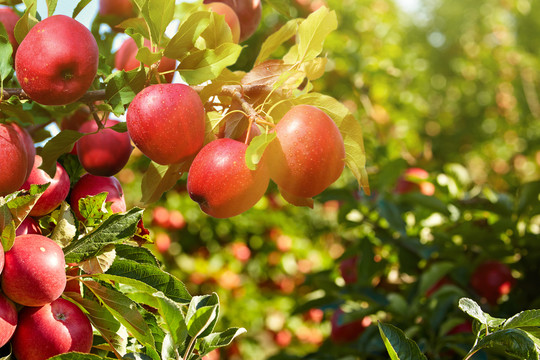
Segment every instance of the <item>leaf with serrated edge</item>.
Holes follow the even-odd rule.
[[[215,318],[207,324],[207,328],[203,329],[203,331],[199,333],[198,337],[204,337],[212,332],[217,322],[220,310],[218,294],[214,293],[210,295],[197,296],[193,297],[189,305],[188,310],[186,316],[186,321],[188,324],[192,322],[192,317],[203,307],[207,307],[209,306],[216,307]],[[190,331],[190,335],[195,336],[191,333]]]
[[[87,274],[98,274],[106,272],[110,267],[114,261],[116,256],[115,245],[107,245],[102,251],[102,253],[92,258],[86,260],[80,263],[79,265],[83,271]]]
[[[487,324],[487,319],[486,314],[485,314],[477,303],[471,299],[467,298],[461,298],[459,301],[459,308],[463,311],[483,324]]]
[[[277,31],[268,37],[262,44],[261,49],[257,58],[255,62],[255,66],[260,64],[269,58],[271,54],[279,48],[283,43],[287,41],[297,33],[299,25],[304,20],[300,19],[294,19],[289,21],[284,25]]]
[[[309,15],[299,26],[297,38],[297,44],[293,46],[283,58],[286,63],[292,64],[310,61],[316,58],[322,51],[324,42],[328,34],[337,29],[337,17],[334,11],[330,11],[325,7],[321,7],[316,11]]]
[[[201,11],[190,14],[180,25],[177,32],[173,37],[165,49],[164,55],[168,57],[180,60],[193,48],[196,41],[203,32],[210,24],[210,18],[211,14],[207,11]]]
[[[480,339],[470,351],[469,354],[472,354],[481,349],[488,348],[495,346],[502,346],[505,352],[514,356],[519,359],[528,360],[538,360],[539,354],[534,341],[528,336],[526,332],[519,329],[506,329],[504,330],[496,331]]]
[[[142,7],[141,12],[150,30],[150,35],[153,45],[160,45],[166,29],[173,18],[175,5],[175,0],[147,0]]]
[[[205,337],[201,342],[200,347],[203,354],[204,355],[217,348],[224,347],[230,345],[235,338],[247,332],[245,328],[230,328],[220,333],[213,333]]]
[[[73,145],[85,134],[72,130],[63,130],[45,144],[41,153],[41,156],[43,160],[40,168],[46,172],[53,178],[56,170],[56,163],[58,158],[63,154],[68,153],[73,149]]]
[[[385,346],[392,360],[427,360],[426,356],[422,353],[415,342],[405,336],[404,332],[392,325],[379,322],[378,327]]]
[[[136,261],[137,263],[144,264],[149,264],[158,267],[160,266],[159,262],[152,252],[148,248],[128,245],[124,244],[117,244],[115,247],[117,257],[121,259]]]
[[[198,309],[196,313],[187,321],[188,332],[190,336],[198,338],[204,337],[200,335],[210,328],[210,325],[217,320],[217,306],[215,305],[213,306],[206,306]]]
[[[205,48],[213,49],[224,43],[232,43],[233,39],[231,29],[224,20],[224,16],[216,13],[210,10],[210,20],[209,25],[201,34],[201,36],[204,40]]]
[[[540,326],[540,310],[536,309],[534,310],[529,310],[523,311],[507,319],[501,326],[505,329],[535,326]]]
[[[67,263],[77,263],[95,256],[99,254],[106,245],[120,243],[134,235],[137,228],[137,224],[141,220],[143,210],[138,208],[134,208],[123,214],[114,214],[106,220],[95,230],[91,233],[74,241],[63,249],[65,257]]]
[[[46,184],[40,185],[32,184],[29,190],[23,190],[17,193],[17,196],[7,201],[7,205],[15,222],[17,228],[27,216],[35,204],[48,187],[49,187],[50,183]]]
[[[128,335],[126,330],[114,316],[104,307],[97,302],[83,297],[79,294],[70,292],[64,294],[67,298],[69,300],[80,305],[92,324],[106,341],[121,355],[125,354],[126,350]]]
[[[47,360],[102,360],[106,360],[110,358],[104,358],[100,356],[92,354],[86,353],[73,352],[69,352],[51,357]]]
[[[102,303],[114,316],[118,320],[122,323],[133,336],[143,345],[154,345],[154,340],[150,330],[143,317],[138,311],[135,303],[127,297],[118,291],[110,289],[94,281],[89,280],[82,282]]]

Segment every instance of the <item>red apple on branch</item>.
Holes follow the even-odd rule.
[[[98,13],[102,16],[115,16],[121,18],[127,18],[131,17],[135,15],[134,8],[133,4],[131,0],[100,0],[99,3]]]
[[[89,353],[92,346],[93,336],[91,323],[84,313],[74,304],[67,300],[61,298],[40,307],[27,307],[22,309],[19,314],[19,323],[12,341],[13,351],[17,359],[32,360],[45,360],[53,356],[73,351],[85,353]]]
[[[261,19],[262,13],[261,0],[204,0],[205,4],[216,2],[223,3],[232,8],[236,14],[240,22],[241,33],[240,34],[240,41],[246,40],[256,31]]]
[[[37,221],[30,217],[28,215],[17,228],[16,231],[16,236],[24,235],[29,234],[37,234],[41,235],[42,234],[41,230]]]
[[[196,91],[187,85],[179,84],[161,84],[150,86],[139,92],[129,106],[126,119],[129,134],[136,146],[147,156],[152,160],[163,165],[181,162],[195,155],[203,145],[205,134],[205,113],[203,105]]]
[[[364,317],[364,318],[348,322],[345,322],[345,314],[342,309],[337,309],[333,314],[331,320],[331,338],[333,342],[338,343],[343,343],[350,342],[354,340],[360,336],[371,323],[370,317]]]
[[[2,290],[4,294],[16,303],[27,306],[41,306],[50,303],[59,297],[64,290],[66,283],[64,254],[60,246],[50,239],[41,235],[29,234],[16,237],[13,246],[5,255],[5,263],[2,275]]]
[[[34,159],[36,155],[36,151],[34,143],[32,138],[27,130],[15,123],[11,124],[19,134],[24,143],[28,160],[27,167],[27,178],[32,170],[34,163]]]
[[[232,139],[225,138],[215,140],[206,145],[196,156],[189,170],[187,184],[188,193],[193,200],[197,202],[205,213],[218,218],[225,218],[234,216],[249,210],[263,196],[268,186],[269,180],[268,170],[264,163],[260,163],[254,171],[248,168],[245,161],[246,144]]]
[[[57,162],[55,175],[53,179],[44,171],[38,168],[42,163],[42,158],[38,155],[35,156],[34,166],[28,178],[21,188],[22,189],[28,190],[32,184],[43,184],[50,183],[49,187],[48,187],[38,200],[30,212],[30,215],[35,216],[40,216],[48,214],[58,207],[66,198],[70,189],[70,180],[68,175],[64,168]]]
[[[116,174],[127,164],[133,148],[129,136],[128,132],[120,133],[109,128],[119,123],[117,120],[107,119],[105,124],[105,128],[94,134],[86,135],[77,141],[76,145],[78,158],[85,170],[94,175],[103,176],[111,176]],[[83,133],[93,133],[97,131],[98,127],[95,121],[89,121],[82,124],[79,131]]]
[[[0,292],[0,347],[4,346],[11,338],[15,330],[17,325],[18,319],[17,311],[15,305],[7,298]]]
[[[427,196],[432,196],[435,192],[435,187],[432,183],[428,181],[429,177],[429,173],[425,170],[421,168],[408,168],[404,173],[398,180],[396,185],[395,192],[399,194],[404,194],[412,192],[419,192]]]
[[[126,207],[123,190],[119,181],[114,177],[107,177],[97,176],[89,174],[84,174],[75,185],[72,190],[70,198],[70,204],[76,216],[79,220],[84,221],[84,219],[80,212],[78,204],[80,199],[89,196],[93,196],[103,192],[107,192],[106,202],[112,202],[111,209],[113,213],[126,212]]]
[[[20,17],[9,7],[2,7],[0,10],[0,21],[4,26],[8,35],[9,40],[13,48],[13,55],[15,54],[18,47],[18,43],[15,38],[14,33],[14,28]]]
[[[0,123],[0,196],[4,196],[13,192],[19,189],[25,181],[27,176],[27,170],[28,158],[24,141],[20,136],[15,127],[10,124],[6,124]]]
[[[471,276],[470,283],[473,289],[481,296],[485,298],[490,304],[495,305],[500,297],[509,293],[514,285],[515,281],[510,269],[507,265],[495,260],[491,260],[480,264],[474,271]]]
[[[96,41],[92,34],[86,27],[70,17],[63,15],[54,15],[41,21],[30,30],[19,46],[15,59],[15,69],[18,81],[25,92],[32,100],[45,105],[63,105],[71,103],[79,99],[90,88],[97,72],[99,53]]]

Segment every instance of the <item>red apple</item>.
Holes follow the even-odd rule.
[[[440,279],[434,284],[426,291],[425,295],[428,299],[431,296],[438,290],[443,286],[447,284],[453,284],[453,281],[447,276],[445,276]]]
[[[371,323],[370,317],[367,317],[346,323],[345,322],[345,314],[342,309],[337,309],[333,314],[331,320],[331,338],[333,342],[338,343],[343,343],[350,342],[358,338]]]
[[[403,194],[413,192],[420,192],[425,195],[432,196],[435,192],[435,186],[430,182],[426,180],[429,178],[429,173],[423,169],[419,168],[408,168],[404,173],[398,180],[396,185],[395,192],[399,194]]]
[[[275,130],[277,136],[267,148],[265,152],[270,170],[271,179],[282,189],[294,196],[310,198],[320,193],[340,177],[345,165],[345,150],[343,140],[338,128],[331,118],[321,110],[313,106],[307,105],[298,105],[289,110],[278,123]]]
[[[27,130],[15,123],[11,124],[19,134],[24,143],[28,159],[27,168],[27,177],[31,172],[34,164],[34,160],[36,155],[36,151],[34,143],[32,138]]]
[[[69,279],[71,280],[67,280],[64,292],[74,292],[79,294],[80,296],[81,292],[81,284],[79,280],[77,279]],[[76,264],[72,264],[70,265],[74,265],[74,266],[67,269],[66,270],[66,276],[73,277],[78,276],[80,275],[80,271],[79,267],[75,266]]]
[[[0,292],[0,347],[4,346],[11,338],[16,329],[17,325],[18,319],[17,311],[15,305],[7,298]]]
[[[156,206],[152,211],[152,225],[160,227],[166,229],[169,227],[169,212],[165,207],[161,206]]]
[[[131,38],[126,39],[115,54],[115,69],[127,71],[134,70],[140,66],[140,62],[135,58],[138,51],[138,47],[135,41]],[[171,71],[176,69],[176,60],[171,58],[163,57],[158,67],[158,72],[163,73],[167,82],[171,83],[175,73]],[[145,40],[143,45],[150,49],[150,41],[146,39]]]
[[[168,228],[174,230],[178,230],[183,228],[186,226],[186,222],[181,212],[177,210],[173,210],[169,212],[168,224]]]
[[[268,186],[269,180],[268,170],[264,163],[260,163],[255,171],[250,170],[246,165],[245,158],[246,144],[232,139],[223,138],[215,140],[206,145],[196,156],[189,170],[187,182],[187,187],[189,195],[194,201],[198,202],[202,210],[213,217],[222,218],[232,217],[246,211],[256,204],[264,194]]]
[[[19,226],[17,227],[16,232],[16,236],[24,235],[29,234],[37,234],[41,235],[42,234],[41,230],[37,221],[32,218],[28,216],[27,216]]]
[[[60,130],[71,130],[78,131],[83,124],[93,119],[90,110],[87,106],[83,106],[78,109],[72,114],[63,118],[60,124]]]
[[[261,2],[260,0],[204,0],[205,5],[214,2],[218,2],[226,4],[234,10],[240,22],[241,33],[240,34],[240,41],[243,41],[249,38],[256,30],[261,20],[262,11]]]
[[[512,275],[511,270],[508,266],[495,260],[487,261],[478,266],[471,275],[470,283],[473,289],[481,296],[485,298],[490,304],[495,305],[500,297],[509,293],[514,284],[515,280]]]
[[[346,284],[352,284],[357,282],[358,278],[357,268],[358,258],[359,257],[355,256],[350,258],[346,259],[341,262],[339,267],[342,278],[344,279]]]
[[[286,329],[282,329],[274,334],[273,337],[275,343],[278,347],[285,348],[289,346],[291,342],[293,337],[291,332],[290,331]]]
[[[17,53],[16,52],[18,47],[18,43],[15,38],[14,33],[14,29],[16,24],[20,17],[9,7],[2,7],[0,10],[0,21],[4,26],[8,35],[9,40],[13,48],[13,54]]]
[[[228,5],[224,3],[218,2],[212,2],[207,4],[208,9],[220,15],[224,16],[225,21],[230,28],[232,33],[233,43],[239,43],[241,30],[240,21],[237,15],[233,9]]]
[[[98,11],[101,16],[113,15],[125,18],[128,18],[134,15],[134,10],[133,3],[129,0],[99,0],[99,9]]]
[[[27,168],[28,158],[24,141],[20,136],[16,129],[10,124],[0,123],[0,196],[4,196],[13,192],[19,189],[25,181],[27,174]]]
[[[161,84],[150,86],[139,92],[129,106],[127,114],[127,125],[129,134],[137,147],[152,160],[163,165],[181,162],[195,155],[203,145],[205,134],[205,113],[203,105],[197,93],[191,87],[181,84]]]
[[[5,255],[5,263],[2,275],[2,287],[3,293],[16,303],[27,306],[41,306],[51,302],[61,296],[66,284],[64,253],[60,246],[50,239],[41,235],[29,234],[16,237],[13,246]]]
[[[452,335],[462,333],[470,333],[473,331],[472,324],[469,320],[466,320],[466,321],[462,323],[457,325],[448,331],[447,335]]]
[[[79,161],[86,171],[94,175],[103,176],[111,176],[119,172],[127,163],[133,148],[129,136],[128,132],[122,133],[109,129],[120,122],[116,120],[108,119],[105,124],[105,128],[94,134],[87,135],[78,140],[76,146]],[[98,127],[95,121],[90,121],[82,124],[79,130],[82,133],[92,133],[97,131]]]
[[[18,80],[22,88],[31,99],[39,103],[47,105],[63,105],[71,103],[79,99],[90,88],[97,72],[99,53],[96,41],[91,33],[86,27],[70,17],[63,15],[54,15],[41,21],[32,28],[21,43],[17,51],[15,59],[15,69]]]
[[[40,216],[48,214],[58,207],[66,198],[70,189],[70,180],[68,174],[61,165],[57,162],[55,175],[53,179],[44,171],[38,168],[42,163],[42,158],[38,155],[35,156],[34,166],[26,181],[21,188],[28,190],[32,184],[43,184],[50,183],[49,187],[48,187],[38,200],[30,212],[30,216]]]
[[[323,310],[316,308],[312,308],[305,312],[303,317],[305,321],[310,321],[316,323],[321,323],[324,317],[324,313]]]
[[[169,249],[172,241],[171,240],[170,236],[166,233],[158,233],[155,238],[154,243],[157,250],[161,253],[166,253]]]
[[[13,351],[17,359],[32,360],[45,360],[56,355],[74,351],[76,352],[89,353],[92,347],[93,335],[91,323],[84,313],[74,304],[67,300],[61,298],[40,307],[27,307],[22,309],[19,314],[19,323],[12,340]]]
[[[250,259],[251,255],[251,251],[247,245],[243,243],[239,242],[236,242],[232,244],[232,252],[234,257],[238,260],[242,262],[246,262]]]
[[[84,174],[75,185],[72,190],[70,198],[70,204],[76,216],[80,221],[84,221],[78,206],[79,200],[88,196],[93,196],[106,191],[108,194],[106,198],[106,202],[112,202],[111,209],[113,213],[126,212],[126,207],[123,191],[120,182],[114,177],[102,177],[89,174]]]

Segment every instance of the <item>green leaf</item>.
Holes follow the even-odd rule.
[[[176,164],[166,165],[161,165],[151,161],[148,168],[143,176],[141,185],[142,195],[141,201],[145,204],[153,203],[159,199],[163,193],[167,191],[173,187],[181,177],[183,173],[189,169],[189,163],[185,162]]]
[[[84,134],[73,130],[63,130],[46,143],[40,155],[43,160],[42,165],[39,167],[50,175],[53,175],[56,170],[56,164],[57,160],[62,154],[69,153],[77,141],[86,134]]]
[[[127,345],[128,335],[126,330],[107,308],[102,306],[97,302],[83,297],[79,294],[73,292],[69,292],[64,294],[69,300],[79,305],[87,316],[92,324],[98,331],[103,338],[120,354],[125,354]]]
[[[291,9],[291,5],[290,1],[286,0],[266,0],[266,4],[267,3],[275,10],[279,13],[287,18],[291,18],[290,9]]]
[[[527,310],[519,313],[507,319],[501,326],[505,329],[536,326],[540,326],[540,310]]]
[[[525,331],[518,329],[506,329],[504,330],[496,331],[484,337],[478,341],[474,347],[470,350],[469,354],[472,354],[481,349],[497,346],[502,346],[505,352],[517,359],[532,360],[538,360],[539,356],[536,346],[533,340],[529,337]]]
[[[9,38],[6,30],[3,24],[1,24],[0,29],[0,79],[2,82],[11,74],[13,70],[12,62],[12,57],[13,49],[11,43],[9,42]]]
[[[291,64],[313,60],[322,52],[324,42],[329,33],[337,29],[337,17],[334,11],[330,11],[325,7],[321,7],[316,11],[309,15],[299,26],[297,38],[297,44],[292,47],[283,59],[287,63]]]
[[[164,360],[172,359],[176,359],[177,358],[177,354],[180,352],[177,345],[174,341],[171,334],[167,333],[163,341],[161,351],[161,358]]]
[[[175,302],[168,298],[161,292],[157,292],[152,295],[155,299],[157,305],[156,307],[164,322],[175,344],[180,345],[184,343],[188,336],[188,332],[183,312],[178,303]]]
[[[437,262],[432,265],[426,270],[423,273],[420,279],[420,283],[418,291],[422,296],[434,285],[453,269],[454,264],[450,262]]]
[[[25,0],[26,10],[17,23],[14,29],[14,34],[15,38],[19,44],[21,43],[27,34],[30,30],[38,21],[35,17],[37,8],[37,0]]]
[[[144,64],[149,66],[157,62],[162,59],[163,55],[162,51],[160,52],[155,53],[146,47],[140,47],[136,55],[136,59]]]
[[[92,196],[89,196],[79,199],[78,204],[79,210],[81,215],[85,220],[85,224],[90,227],[96,226],[103,221],[110,217],[112,213],[110,206],[106,207],[106,202],[107,192],[103,192]]]
[[[74,241],[63,249],[67,263],[77,263],[93,257],[99,254],[107,245],[120,243],[134,235],[137,228],[137,224],[141,220],[143,210],[138,208],[134,208],[123,214],[114,214],[102,223],[101,226],[89,234]]]
[[[175,0],[147,0],[142,8],[141,12],[146,21],[150,30],[150,37],[154,45],[159,45],[164,35],[166,28],[173,19],[175,7]]]
[[[17,196],[8,200],[7,205],[13,218],[15,222],[16,227],[18,227],[30,212],[33,207],[38,200],[48,187],[49,187],[50,183],[45,184],[41,185],[32,184],[29,190],[24,190],[17,192]]]
[[[34,115],[30,112],[25,110],[20,102],[17,97],[12,97],[7,101],[3,100],[0,104],[0,111],[6,118],[11,119],[18,119],[24,123],[34,123]],[[17,101],[11,101],[12,99],[15,100]]]
[[[109,311],[113,314],[116,319],[125,326],[128,331],[143,345],[150,345],[154,344],[154,340],[150,330],[143,317],[139,312],[135,303],[127,297],[118,291],[106,287],[94,281],[87,280],[82,283],[89,288],[105,307]]]
[[[235,64],[242,49],[239,45],[231,43],[223,43],[215,49],[195,50],[183,59],[180,63],[178,70],[183,79],[190,85],[196,85],[217,78],[224,69],[228,66]]]
[[[277,31],[268,37],[263,43],[259,52],[259,54],[255,62],[255,66],[260,64],[269,58],[273,52],[277,50],[281,45],[287,41],[297,33],[299,26],[303,20],[301,19],[294,19],[289,21],[284,25]]]
[[[200,350],[203,356],[204,355],[217,348],[224,347],[230,345],[235,338],[242,334],[247,333],[246,329],[242,328],[230,328],[220,333],[213,333],[207,336],[201,341],[200,346]]]
[[[426,356],[421,352],[416,343],[404,335],[403,331],[392,325],[379,322],[378,327],[385,346],[392,360],[417,360],[422,359],[427,360]]]
[[[216,13],[212,11],[209,11],[210,15],[210,21],[209,25],[203,32],[201,36],[204,40],[204,48],[210,49],[214,49],[222,44],[227,43],[232,43],[232,33],[230,28],[224,19],[224,16]]]
[[[75,18],[92,0],[80,0],[76,6],[72,14],[72,18]]]
[[[193,297],[190,303],[186,316],[186,320],[188,327],[189,334],[193,337],[198,337],[202,338],[210,334],[216,325],[220,310],[219,299],[216,293],[213,294]]]
[[[66,353],[54,356],[48,359],[49,360],[106,360],[111,358],[105,358],[97,355],[85,353],[71,352],[67,353]]]
[[[207,27],[209,26],[211,13],[207,11],[199,11],[191,14],[183,21],[181,23],[176,34],[173,37],[165,48],[164,55],[170,58],[181,60],[187,55],[187,53],[193,49],[196,41]]]
[[[141,264],[147,264],[152,265],[156,267],[160,266],[159,262],[150,250],[144,247],[133,246],[124,244],[118,244],[115,246],[117,257],[123,259],[127,260],[131,260]]]
[[[144,264],[130,260],[118,259],[118,257],[106,274],[98,275],[97,278],[111,280],[134,287],[136,290],[153,294],[158,291],[164,292],[165,296],[181,304],[186,304],[190,302],[191,296],[182,282],[172,275],[158,268],[151,264]]]
[[[68,203],[63,201],[60,209],[53,212],[53,216],[55,220],[56,225],[50,238],[57,243],[62,247],[67,246],[72,240],[77,238],[78,234],[77,224],[72,212]]]
[[[486,314],[485,314],[477,303],[471,299],[467,298],[461,298],[459,301],[459,308],[463,311],[483,324],[487,324],[487,318]]]
[[[47,0],[46,3],[47,3],[48,15],[49,17],[53,15],[57,5],[57,1],[59,0]]]
[[[108,101],[112,108],[114,114],[118,116],[123,114],[125,111],[125,107],[127,107],[138,93],[143,89],[146,81],[146,75],[145,68],[138,69],[127,72],[123,71],[116,71],[111,77],[107,79],[106,96],[109,100]]]
[[[275,132],[268,134],[264,133],[253,138],[250,143],[246,150],[246,154],[245,155],[247,167],[251,170],[255,170],[262,157],[265,150],[272,140],[276,138]]]

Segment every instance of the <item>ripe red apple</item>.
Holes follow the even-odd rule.
[[[97,176],[90,174],[84,174],[75,185],[72,190],[70,198],[70,204],[76,216],[80,221],[84,221],[84,219],[80,212],[78,204],[79,200],[88,196],[93,196],[103,192],[107,192],[106,202],[112,202],[111,209],[113,213],[126,212],[126,206],[123,191],[120,182],[114,177],[107,177]]]
[[[66,285],[65,266],[64,254],[60,246],[50,239],[41,235],[29,234],[16,237],[13,246],[5,255],[5,263],[2,275],[2,287],[3,293],[16,303],[27,306],[41,306],[51,302],[61,295]]]
[[[346,259],[341,262],[339,267],[341,275],[345,281],[346,284],[352,284],[357,282],[358,278],[357,268],[358,258],[359,257],[355,256],[350,258]]]
[[[28,158],[24,141],[20,136],[16,129],[10,124],[0,123],[0,196],[4,196],[13,192],[19,189],[25,181],[27,176],[27,168]]]
[[[429,178],[429,174],[426,170],[419,168],[408,168],[404,173],[398,180],[396,185],[395,192],[399,194],[403,194],[411,192],[420,192],[425,195],[432,196],[435,192],[435,186],[430,182],[426,180]]]
[[[11,338],[16,329],[18,317],[16,308],[14,304],[0,292],[0,347],[4,346]]]
[[[354,340],[361,335],[364,331],[371,323],[370,317],[366,317],[350,322],[346,323],[344,318],[345,314],[342,309],[337,309],[333,314],[331,320],[331,338],[333,342],[338,343],[343,343],[350,342]]]
[[[240,41],[243,41],[249,38],[256,30],[261,20],[262,11],[261,2],[260,0],[204,0],[205,5],[214,2],[218,2],[226,4],[234,10],[240,22],[241,33],[240,34]]]
[[[83,124],[93,119],[90,110],[87,106],[83,106],[78,109],[71,115],[65,117],[61,120],[60,127],[61,130],[71,130],[78,131]]]
[[[85,353],[89,353],[92,346],[93,336],[91,323],[84,313],[74,304],[67,300],[60,298],[51,303],[38,307],[27,307],[22,309],[19,314],[19,322],[12,341],[13,351],[17,359],[32,360],[45,360],[53,356],[73,351]]]
[[[29,234],[42,234],[41,230],[37,221],[32,218],[28,216],[27,216],[19,226],[17,227],[16,232],[16,236],[24,235]]]
[[[129,18],[135,15],[134,10],[133,3],[129,0],[99,0],[99,15],[104,16],[113,16],[121,18]]]
[[[336,125],[328,115],[318,108],[308,105],[298,105],[289,110],[278,123],[275,130],[277,136],[267,148],[265,152],[270,170],[271,179],[282,189],[294,196],[310,198],[320,193],[339,178],[344,168],[345,162],[345,152],[343,139]]]
[[[94,134],[87,135],[78,140],[76,145],[78,158],[81,164],[86,171],[94,175],[103,176],[111,176],[119,172],[127,163],[133,149],[128,132],[121,133],[108,129],[120,122],[116,120],[108,119],[105,124],[105,128]],[[82,133],[92,133],[97,131],[98,127],[95,121],[89,121],[82,124],[79,130]]]
[[[96,41],[91,33],[86,27],[70,17],[63,15],[54,15],[41,21],[32,28],[21,43],[17,51],[15,59],[15,69],[18,80],[22,88],[32,100],[45,105],[63,105],[71,103],[79,99],[90,88],[97,72],[99,53]]]
[[[234,216],[246,211],[256,204],[264,194],[268,186],[269,180],[268,170],[264,163],[260,163],[255,171],[250,170],[246,165],[245,158],[246,144],[235,140],[225,138],[215,140],[206,145],[196,156],[189,170],[187,182],[187,187],[189,195],[194,201],[198,202],[202,210],[209,215],[219,218],[225,218]]]
[[[134,70],[140,66],[140,62],[136,58],[136,56],[138,49],[137,45],[134,39],[130,37],[131,38],[126,39],[115,54],[115,69],[127,71]],[[165,78],[168,83],[172,82],[174,76],[174,72],[169,72],[176,69],[176,60],[171,58],[163,57],[160,62],[158,69],[159,73],[164,73]],[[146,39],[145,40],[143,45],[150,49],[150,41]]]
[[[323,310],[316,308],[312,308],[305,312],[303,316],[304,320],[316,323],[321,323],[324,317],[324,313]]]
[[[203,105],[196,91],[187,85],[179,84],[159,84],[150,86],[139,92],[129,106],[126,119],[129,134],[137,147],[152,160],[163,165],[181,162],[195,155],[203,145],[205,134],[205,113]]]
[[[159,252],[163,254],[167,252],[169,249],[172,241],[170,237],[167,233],[165,233],[159,232],[155,237],[154,243],[156,248]]]
[[[18,43],[15,38],[14,33],[14,29],[16,24],[20,17],[9,7],[2,7],[0,10],[0,21],[4,26],[8,35],[9,40],[13,48],[13,56],[16,52],[18,47]]]
[[[471,275],[470,283],[473,289],[481,296],[485,298],[490,304],[495,305],[500,297],[509,293],[513,286],[515,281],[512,275],[511,270],[507,265],[495,260],[487,261],[478,266]]]
[[[242,262],[246,262],[250,259],[251,255],[251,251],[247,245],[241,242],[236,242],[232,244],[232,248],[231,248],[233,256],[238,260]]]
[[[27,177],[31,172],[34,164],[34,160],[36,153],[35,145],[32,138],[27,130],[15,123],[11,124],[19,134],[19,135],[23,141],[28,159],[27,166]]]
[[[28,190],[32,184],[43,184],[50,183],[49,187],[48,187],[38,200],[30,212],[30,216],[41,216],[50,213],[60,205],[66,198],[70,189],[70,180],[68,175],[64,168],[57,162],[55,175],[53,179],[44,171],[38,168],[42,163],[42,158],[38,155],[35,156],[34,166],[26,181],[21,188]]]
[[[278,347],[285,348],[289,346],[293,338],[292,334],[289,330],[285,329],[283,329],[273,334],[273,338],[275,343]]]
[[[233,9],[228,5],[224,3],[218,2],[212,2],[207,4],[208,9],[220,15],[224,16],[225,21],[230,28],[232,33],[233,41],[235,43],[239,43],[241,30],[240,21],[237,15]]]

